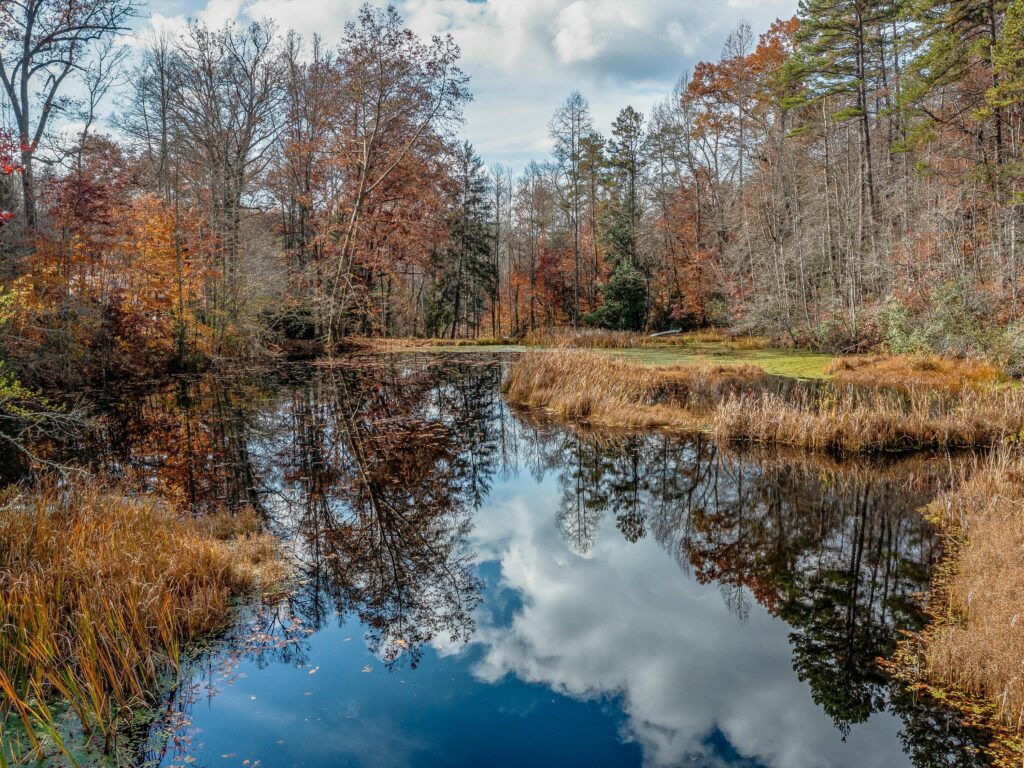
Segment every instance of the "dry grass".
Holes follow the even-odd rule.
[[[959,711],[968,723],[990,734],[989,757],[995,765],[1020,766],[1024,761],[1024,460],[1018,451],[1005,449],[964,480],[958,488],[938,498],[926,508],[926,514],[948,532],[947,556],[937,575],[929,601],[932,623],[925,631],[903,643],[894,667],[902,678]]]
[[[538,351],[524,354],[512,366],[503,383],[503,391],[511,402],[528,407],[547,409],[567,419],[595,425],[636,428],[663,427],[693,429],[708,426],[714,405],[730,395],[743,391],[765,378],[762,369],[750,366],[703,366],[649,367],[594,353],[558,351]]]
[[[935,449],[986,448],[1024,430],[1024,394],[1018,390],[980,391],[967,390],[956,395],[916,391],[908,394],[898,394],[829,384],[814,392],[806,391],[784,398],[770,392],[734,397],[722,403],[715,416],[713,433],[720,440],[791,446],[811,450],[853,454],[904,452]]]
[[[370,337],[350,337],[345,340],[347,344],[356,349],[381,350],[400,350],[454,347],[496,346],[508,344],[508,340],[493,338],[463,339],[431,338],[392,338]]]
[[[678,347],[716,345],[735,350],[758,350],[766,348],[767,342],[764,338],[747,336],[734,338],[722,329],[710,329],[656,337],[637,332],[615,331],[595,329],[552,328],[535,330],[526,334],[520,341],[524,346],[563,349],[624,349]]]
[[[639,348],[647,345],[648,339],[645,335],[633,332],[591,329],[552,328],[529,331],[520,341],[524,346],[550,348],[613,349]]]
[[[595,353],[561,350],[525,353],[512,365],[503,386],[510,401],[525,406],[547,409],[566,419],[597,425],[634,428],[667,427],[687,429],[710,427],[720,441],[783,446],[839,454],[899,453],[933,449],[982,448],[994,445],[1009,436],[1024,433],[1024,391],[1017,389],[964,390],[956,393],[913,391],[908,393],[835,384],[801,385],[766,376],[761,368],[689,365],[654,368]]]
[[[183,644],[224,627],[229,620],[231,599],[242,594],[279,588],[288,573],[273,536],[257,533],[254,514],[198,520],[182,517],[159,500],[103,490],[95,481],[73,490],[50,484],[34,491],[14,490],[0,498],[0,692],[0,734],[20,723],[23,737],[7,744],[6,760],[37,759],[47,749],[68,754],[48,704],[66,700],[90,745],[109,752],[135,712],[151,704],[161,678],[178,666]]]
[[[967,389],[987,389],[1008,381],[1007,376],[999,368],[985,361],[924,356],[865,355],[838,358],[825,371],[837,381],[868,387],[897,389],[903,391],[925,390],[949,392],[960,392]]]

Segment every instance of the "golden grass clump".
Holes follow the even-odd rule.
[[[1009,380],[1004,372],[990,363],[973,359],[957,359],[926,356],[861,355],[837,358],[826,370],[826,374],[841,382],[876,388],[888,388],[905,391],[924,390],[958,392],[968,389],[980,389],[991,388]]]
[[[103,490],[95,480],[73,489],[50,483],[33,490],[9,489],[0,501],[0,734],[17,725],[22,731],[20,747],[40,758],[46,748],[63,751],[61,735],[48,704],[66,700],[91,746],[110,751],[133,712],[152,704],[162,677],[178,666],[184,644],[227,626],[232,598],[247,593],[280,589],[289,571],[271,534],[258,533],[254,513],[200,520],[181,516],[159,499]],[[11,742],[4,758],[15,763],[20,758]]]
[[[442,338],[393,338],[371,337],[348,337],[345,343],[358,350],[403,351],[407,350],[458,347],[495,346],[509,344],[508,340],[497,338],[478,338],[472,339],[460,338],[456,339]]]
[[[525,406],[550,410],[564,418],[596,425],[633,428],[670,427],[690,429],[707,427],[714,404],[729,394],[741,391],[764,377],[764,372],[755,366],[700,366],[650,367],[595,353],[558,351],[529,352],[521,356],[512,366],[503,383],[503,391],[511,402]]]
[[[960,712],[967,723],[987,733],[992,741],[985,752],[995,766],[1020,766],[1024,761],[1024,461],[1018,449],[1004,449],[965,479],[959,487],[941,496],[926,508],[926,515],[946,531],[948,542],[945,559],[938,571],[927,606],[933,622],[921,633],[903,642],[893,664],[898,676]]]
[[[1024,394],[1017,390],[979,391],[967,390],[957,394],[918,391],[902,394],[825,384],[818,392],[803,391],[785,399],[771,392],[733,397],[722,403],[715,416],[713,433],[720,440],[782,445],[838,453],[875,453],[904,452],[933,449],[986,448],[1024,430]]]
[[[783,446],[840,454],[898,453],[932,449],[981,448],[995,445],[1008,436],[1024,433],[1024,390],[1005,388],[953,392],[916,390],[905,392],[830,383],[817,386],[768,377],[760,367],[695,366],[652,367],[594,352],[553,350],[525,353],[511,366],[503,386],[510,402],[552,411],[564,418],[596,425],[635,428],[664,427],[696,429],[709,427],[720,441]]]

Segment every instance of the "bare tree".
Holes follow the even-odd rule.
[[[278,133],[278,113],[283,97],[281,61],[275,41],[275,29],[268,23],[254,24],[244,29],[229,25],[215,31],[195,22],[176,51],[173,108],[182,153],[197,165],[190,178],[203,187],[194,191],[198,199],[207,201],[213,230],[218,241],[213,266],[222,278],[212,285],[208,298],[218,331],[238,313],[240,241],[243,201],[252,181],[268,163]]]
[[[34,155],[44,137],[52,116],[64,107],[61,90],[70,74],[82,70],[92,45],[110,38],[123,30],[135,11],[135,0],[4,0],[0,5],[0,78],[16,123],[23,167],[21,181],[26,224],[31,228],[38,226],[33,167]]]
[[[583,139],[593,131],[588,102],[579,92],[573,91],[556,112],[549,126],[549,132],[555,144],[554,155],[562,184],[559,185],[563,208],[568,216],[572,239],[574,270],[574,295],[573,324],[578,325],[580,318],[580,265],[581,211],[585,197],[585,193],[581,169],[583,158]]]

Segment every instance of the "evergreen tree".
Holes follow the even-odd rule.
[[[1005,147],[1003,106],[996,101],[988,106],[985,102],[985,88],[972,90],[969,86],[970,81],[981,81],[990,92],[999,90],[1001,74],[993,59],[1000,46],[999,31],[1011,0],[914,0],[910,13],[916,32],[915,43],[920,52],[910,63],[912,86],[907,91],[906,102],[915,106],[927,119],[926,123],[959,120],[962,114],[986,114],[989,119],[988,130],[980,136],[984,162],[1000,165],[1005,155]],[[958,109],[948,115],[929,106],[929,98],[948,89],[955,90],[959,98]],[[974,71],[981,67],[981,77]]]
[[[589,325],[615,330],[639,331],[643,329],[646,320],[648,292],[645,277],[627,260],[619,263],[605,288],[604,304],[599,309],[587,316],[586,320]]]
[[[901,0],[800,0],[798,7],[800,27],[796,35],[797,50],[790,66],[790,74],[804,85],[803,99],[810,102],[837,96],[843,106],[834,116],[840,121],[856,119],[861,133],[861,163],[863,174],[863,187],[873,215],[877,213],[877,198],[871,142],[870,87],[883,79],[885,29],[899,17]]]
[[[426,327],[429,335],[448,335],[455,339],[461,326],[475,334],[479,331],[480,319],[486,308],[486,302],[493,299],[498,284],[493,253],[494,249],[491,180],[481,159],[467,141],[457,150],[453,175],[460,186],[450,212],[450,246],[435,253],[435,266],[441,277],[434,285],[428,301]]]
[[[609,250],[610,261],[616,265],[624,261],[630,261],[635,267],[638,253],[637,234],[642,211],[640,192],[643,170],[643,148],[644,142],[643,115],[627,105],[619,114],[612,127],[612,136],[609,142],[607,160],[610,173],[611,201],[606,219],[604,237]]]

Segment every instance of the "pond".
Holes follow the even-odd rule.
[[[782,767],[975,765],[970,737],[948,716],[890,682],[877,662],[891,653],[900,631],[921,626],[919,599],[941,550],[939,538],[916,511],[947,483],[950,462],[917,460],[881,465],[724,450],[704,436],[588,434],[511,410],[498,393],[507,353],[370,355],[329,367],[286,367],[272,375],[184,378],[165,388],[123,394],[110,402],[94,455],[108,470],[141,473],[153,486],[197,508],[253,506],[296,555],[301,583],[282,603],[242,613],[234,629],[195,658],[140,747],[138,760],[152,765],[255,766],[778,766]]]

